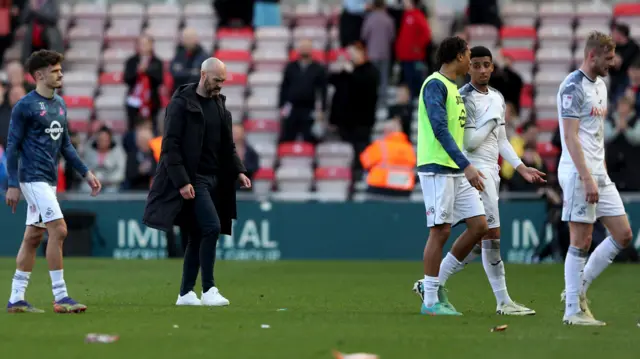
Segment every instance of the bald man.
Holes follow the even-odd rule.
[[[216,58],[208,58],[201,65],[199,82],[180,86],[176,90],[167,108],[160,158],[147,201],[143,221],[147,226],[165,231],[172,231],[174,225],[180,226],[183,240],[187,240],[180,291],[176,305],[185,306],[227,306],[230,302],[219,292],[214,280],[214,264],[216,256],[216,244],[220,234],[231,234],[232,220],[237,218],[235,189],[238,180],[243,188],[252,187],[246,170],[236,151],[233,139],[231,114],[225,108],[225,96],[219,93],[227,77],[225,64]],[[202,295],[199,299],[194,290],[198,271],[201,275]]]
[[[200,66],[208,57],[207,53],[199,43],[197,31],[193,28],[185,28],[182,33],[182,39],[181,44],[177,46],[176,54],[171,63],[170,70],[174,80],[174,88],[177,88],[185,84],[198,82],[200,77]]]

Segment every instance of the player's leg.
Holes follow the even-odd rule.
[[[621,250],[628,246],[632,239],[632,231],[620,196],[614,184],[612,183],[607,183],[599,188],[599,201],[596,207],[596,215],[608,230],[611,235],[598,245],[589,258],[584,269],[581,293],[586,296],[586,292],[592,282],[596,278],[610,265]]]
[[[193,306],[197,306],[201,305],[201,301],[198,297],[194,290],[200,267],[200,234],[195,224],[181,226],[182,241],[186,243],[186,247],[183,262],[183,271],[180,292],[177,300],[176,305],[183,306],[188,305]]]
[[[427,225],[429,229],[429,236],[423,252],[424,276],[422,283],[424,291],[421,313],[432,315],[460,315],[440,303],[438,296],[440,285],[438,277],[443,247],[450,234],[453,209],[453,196],[455,185],[453,178],[446,176],[418,174],[420,181],[424,199],[427,217]]]
[[[7,311],[12,313],[29,312],[43,313],[45,311],[32,307],[25,299],[25,294],[34,265],[38,247],[41,244],[45,230],[42,226],[28,225],[25,231],[23,240],[16,259],[16,271],[13,278],[10,298],[7,307]]]
[[[563,318],[563,324],[580,325],[605,325],[605,323],[595,320],[586,305],[586,301],[580,294],[582,275],[586,261],[587,254],[591,244],[593,227],[596,217],[596,205],[587,203],[585,191],[577,173],[559,178],[564,198],[563,202],[562,221],[569,222],[570,238],[570,246],[567,252],[564,269],[565,287],[565,310]]]

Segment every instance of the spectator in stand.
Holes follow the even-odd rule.
[[[35,86],[27,81],[26,82],[24,68],[22,64],[18,61],[12,61],[6,66],[7,80],[7,90],[14,86],[23,87],[27,93],[35,89]],[[8,99],[9,94],[8,90],[5,95]]]
[[[376,121],[376,105],[378,101],[379,73],[375,67],[368,59],[366,53],[366,49],[362,43],[358,43],[349,47],[349,54],[352,64],[347,66],[344,70],[349,73],[348,82],[347,107],[339,110],[344,112],[344,122],[338,127],[338,131],[342,140],[350,143],[353,147],[356,156],[359,156],[370,143],[372,131]],[[361,166],[359,161],[353,161],[353,169],[356,170],[355,177],[360,176]]]
[[[28,0],[21,16],[22,23],[27,24],[27,29],[24,36],[22,54],[22,63],[25,63],[27,58],[35,51],[45,49],[56,51],[60,53],[64,53],[64,44],[62,36],[57,26],[60,15],[59,5],[57,0]]]
[[[361,31],[364,20],[365,13],[368,6],[368,0],[343,0],[342,12],[339,21],[339,34],[341,47],[345,48],[356,42],[361,40]]]
[[[288,63],[284,71],[283,80],[280,87],[279,100],[279,107],[281,111],[282,121],[280,142],[296,141],[300,134],[305,142],[315,143],[316,139],[312,132],[314,121],[321,121],[321,118],[313,119],[317,101],[321,101],[322,112],[325,111],[327,92],[327,74],[324,66],[312,59],[312,42],[306,39],[301,41],[298,49],[299,59]]]
[[[396,32],[392,17],[388,13],[386,9],[385,0],[374,0],[372,10],[366,17],[362,29],[362,38],[368,50],[368,58],[376,67],[380,74],[379,100],[378,103],[379,107],[386,107],[387,103],[387,89],[391,64],[392,50]]]
[[[250,27],[253,23],[254,0],[213,0],[213,7],[219,19],[219,27]]]
[[[521,76],[512,68],[512,59],[507,56],[499,56],[497,61],[502,63],[502,66],[496,65],[489,84],[500,92],[505,99],[505,102],[513,104],[517,113],[520,113],[520,98],[524,83]]]
[[[2,94],[2,98],[0,101],[0,145],[4,147],[6,146],[8,133],[11,114],[11,110],[15,105],[22,97],[26,95],[26,92],[24,88],[20,86],[13,86],[7,91],[9,95],[5,97],[2,93],[6,90],[0,90],[0,94]],[[4,89],[1,85],[0,89]]]
[[[618,102],[616,106],[616,111],[604,122],[604,139],[606,146],[605,158],[607,166],[607,170],[612,180],[620,191],[640,191],[640,167],[638,164],[637,156],[640,151],[640,122],[637,114],[633,107],[634,103],[633,99],[626,97],[622,97]]]
[[[529,167],[535,168],[545,173],[547,172],[546,165],[537,151],[537,144],[538,130],[535,121],[528,121],[522,127],[522,133],[511,138],[510,142],[516,153],[522,160],[525,165]],[[539,186],[528,182],[505,161],[504,161],[501,167],[501,175],[507,182],[509,190],[516,191],[525,191],[536,192]]]
[[[393,119],[384,123],[384,134],[382,138],[374,142],[370,145],[360,154],[359,159],[364,170],[368,171],[367,180],[367,192],[373,194],[391,196],[409,196],[413,190],[415,183],[415,176],[414,172],[416,163],[416,157],[414,149],[406,134],[402,132],[402,127],[399,120]]]
[[[174,89],[185,84],[198,82],[200,77],[200,68],[202,63],[209,57],[207,53],[199,43],[198,35],[195,29],[191,28],[185,28],[182,33],[182,43],[177,46],[175,57],[172,61],[170,66],[170,70],[174,80]]]
[[[90,145],[86,149],[84,159],[87,166],[95,175],[99,179],[103,186],[103,191],[110,192],[117,192],[125,178],[126,160],[126,156],[122,148],[113,138],[112,131],[104,125],[97,133],[94,139],[90,141]],[[83,184],[82,189],[86,191],[91,191],[88,185]]]
[[[247,143],[243,125],[239,124],[233,124],[232,129],[233,139],[238,156],[242,161],[246,169],[246,176],[253,181],[254,175],[258,171],[260,166],[259,161],[260,160],[259,155],[255,149],[251,145]],[[251,191],[251,188],[247,189],[241,187],[240,183],[236,184],[236,189],[240,190]]]
[[[126,167],[126,174],[125,189],[139,191],[147,191],[150,187],[151,180],[156,170],[156,162],[150,146],[150,142],[153,138],[152,130],[148,129],[139,129],[135,134],[135,140],[136,148],[127,152]]]
[[[22,9],[24,8],[25,0],[5,0],[4,2],[0,1],[0,9],[4,8],[7,12],[4,17],[0,16],[0,60],[4,58],[5,51],[10,48],[14,41],[16,31],[20,25]]]
[[[615,103],[619,98],[626,97],[633,101],[636,113],[640,113],[640,55],[629,65],[627,73],[628,76],[623,79],[618,86],[618,91],[613,97]]]
[[[157,128],[156,119],[160,106],[159,88],[163,83],[163,65],[161,60],[155,55],[153,50],[154,42],[152,38],[146,34],[139,37],[137,52],[126,61],[124,71],[124,81],[128,87],[128,94],[126,100],[126,105],[128,117],[128,128],[133,129],[138,116],[151,119],[155,133]]]
[[[138,146],[136,136],[139,131],[144,131],[149,130],[153,133],[153,128],[152,121],[147,118],[138,117],[134,129],[126,132],[122,139],[122,146],[125,152],[128,153],[136,150]]]
[[[609,99],[616,99],[615,95],[623,91],[623,90],[627,85],[627,72],[632,63],[640,56],[640,48],[636,42],[630,37],[630,29],[628,25],[620,23],[614,25],[612,29],[612,37],[616,44],[616,56],[614,64],[614,67],[609,70],[610,78],[610,84]]]
[[[405,10],[395,46],[396,60],[400,62],[403,75],[401,80],[408,85],[411,91],[411,98],[416,99],[419,95],[423,80],[426,76],[425,60],[427,59],[426,49],[431,40],[431,30],[427,21],[426,17],[419,8],[420,0],[404,0]]]
[[[389,117],[400,122],[401,124],[402,130],[406,135],[411,142],[412,135],[413,107],[411,100],[410,89],[404,84],[397,87],[396,96],[396,103],[389,108]]]
[[[468,23],[472,25],[492,25],[499,29],[501,28],[502,24],[500,16],[500,12],[498,4],[498,0],[469,0],[467,12],[468,16]]]

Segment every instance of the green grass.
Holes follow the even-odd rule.
[[[563,286],[563,265],[507,266],[507,279],[512,298],[538,311],[534,317],[501,317],[494,314],[495,302],[481,265],[473,264],[449,280],[450,300],[465,315],[461,317],[429,317],[419,315],[419,299],[410,290],[414,280],[420,277],[421,263],[375,262],[218,262],[216,269],[218,284],[222,292],[232,302],[228,308],[174,307],[181,274],[180,261],[123,261],[88,259],[67,259],[65,277],[72,297],[90,306],[86,314],[58,315],[51,312],[52,294],[44,260],[39,258],[26,298],[48,312],[44,314],[0,314],[0,351],[2,358],[81,358],[85,359],[186,358],[201,356],[226,359],[275,358],[331,358],[331,350],[335,348],[345,352],[374,352],[383,359],[500,357],[507,358],[636,358],[637,315],[640,311],[640,288],[637,283],[638,266],[614,264],[591,287],[592,308],[597,318],[609,322],[605,328],[566,327],[561,324],[563,306],[558,299]],[[84,336],[91,332],[118,334],[121,340],[112,344],[83,344]],[[0,260],[7,298],[14,266],[14,259],[4,258]],[[491,333],[490,328],[508,323],[506,332]],[[271,329],[261,329],[261,324],[269,324]]]

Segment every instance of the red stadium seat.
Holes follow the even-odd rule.
[[[640,3],[618,3],[614,6],[613,13],[614,17],[625,16],[640,16]]]
[[[315,155],[315,150],[314,146],[310,143],[306,142],[288,142],[278,145],[278,155],[280,158],[287,157],[300,157],[307,158],[305,157],[313,158]]]
[[[71,120],[70,118],[69,123],[69,127],[71,131],[78,133],[84,133],[88,132],[89,128],[89,122],[85,120]]]
[[[220,28],[216,35],[217,39],[232,38],[254,39],[254,35],[253,31],[249,26],[244,28]]]
[[[554,146],[551,143],[547,142],[542,142],[537,144],[537,152],[543,157],[554,157],[559,155],[560,151]]]
[[[276,142],[279,135],[279,122],[274,120],[263,120],[249,119],[244,124],[247,140],[250,143],[257,145],[261,143],[264,144],[272,144]]]
[[[267,194],[272,191],[275,178],[275,171],[271,168],[261,168],[253,175],[252,185],[254,193],[258,195],[263,194]]]
[[[318,167],[315,172],[315,176],[317,180],[351,180],[352,176],[352,172],[350,168],[344,167]]]
[[[319,50],[313,50],[312,53],[312,59],[323,64],[327,62],[327,55],[325,51]],[[297,51],[296,50],[292,50],[289,55],[289,60],[291,61],[295,61],[297,60],[299,56]]]
[[[529,62],[533,63],[535,60],[535,54],[533,50],[524,48],[503,48],[502,51],[502,55],[509,58],[513,61],[524,62]]]
[[[225,82],[224,85],[228,86],[231,85],[242,85],[246,86],[247,82],[247,75],[242,73],[229,73]]]
[[[123,82],[123,73],[121,72],[108,72],[106,73],[102,73],[99,78],[99,81],[100,85],[109,85],[122,84]]]
[[[275,178],[275,173],[273,169],[271,168],[260,168],[254,175],[254,180],[266,180],[273,181]]]
[[[537,129],[538,127],[539,131],[546,132],[555,132],[558,127],[558,120],[556,119],[541,119],[536,121]]]
[[[350,57],[348,51],[345,49],[333,49],[329,51],[328,56],[328,62],[332,63],[337,61],[339,57],[344,57],[347,59],[351,58]]]
[[[224,62],[251,62],[251,54],[249,51],[239,50],[227,50],[221,49],[216,51],[214,56]]]
[[[63,96],[63,100],[64,100],[67,107],[68,108],[87,108],[92,109],[94,105],[93,98],[89,96]]]
[[[534,39],[537,37],[537,33],[535,27],[515,26],[504,26],[500,31],[500,37],[503,39],[519,39],[523,38]]]

